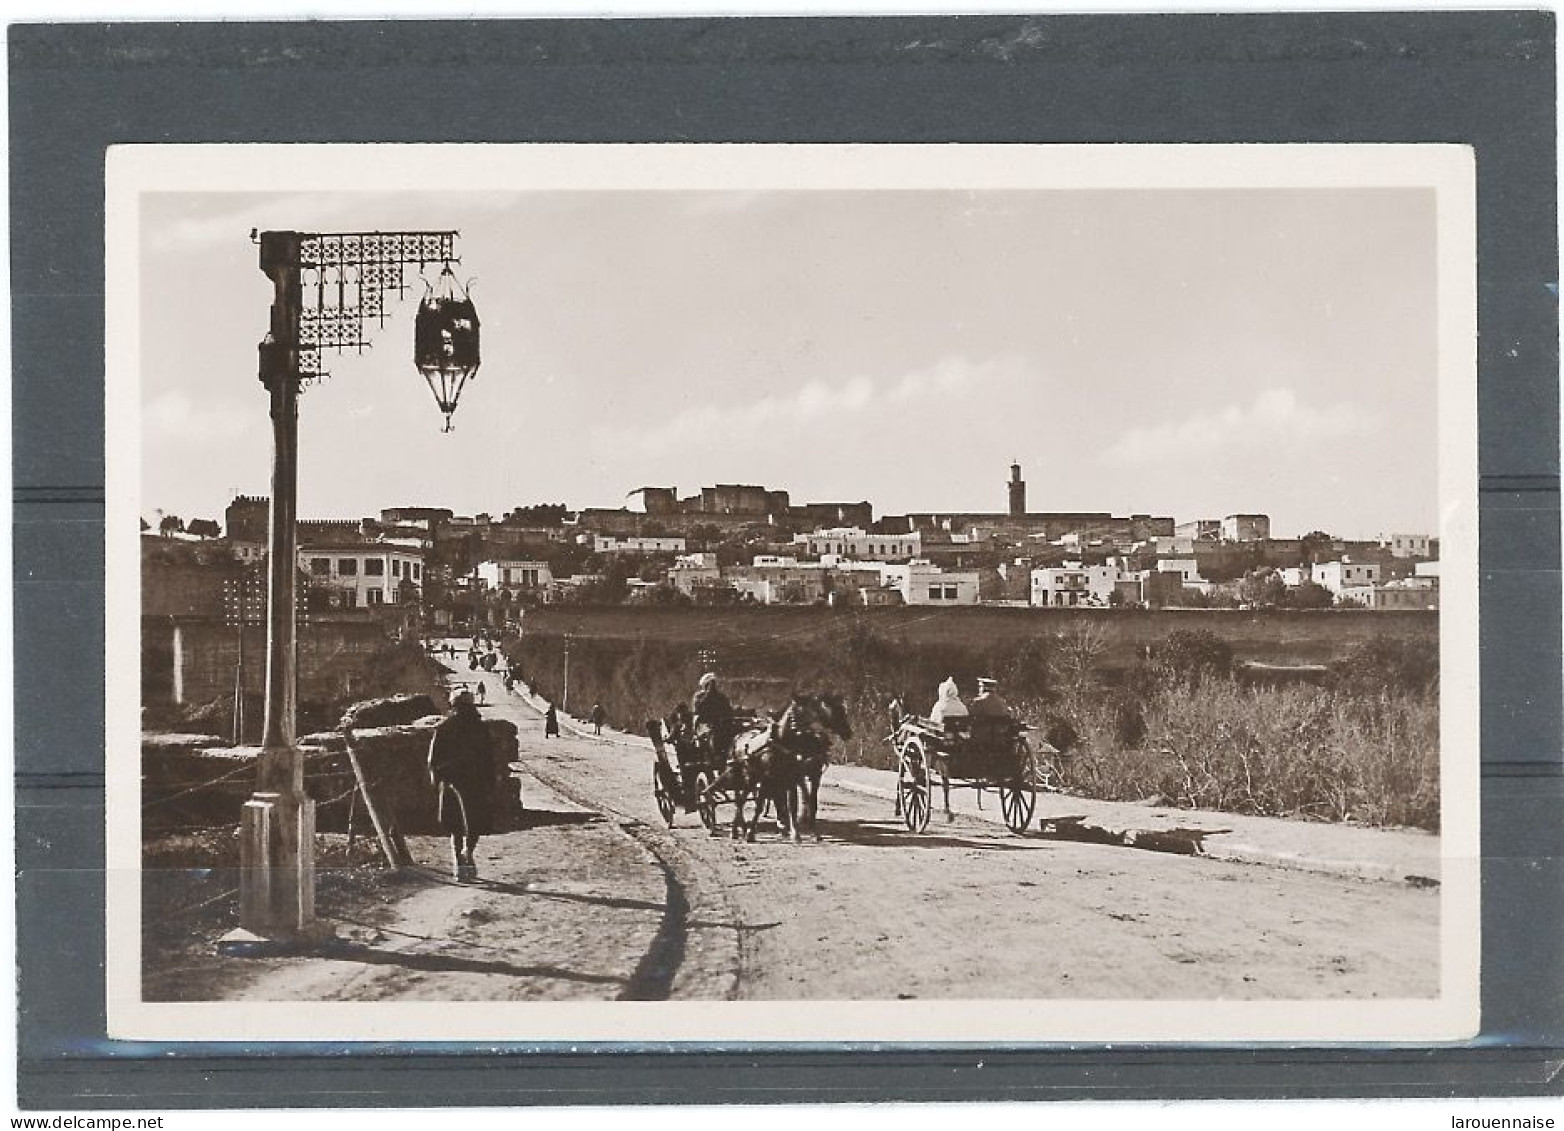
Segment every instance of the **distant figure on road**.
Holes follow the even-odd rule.
[[[561,733],[556,709],[552,702],[548,702],[545,717],[545,737],[557,737]]]
[[[931,720],[937,724],[942,724],[949,720],[969,717],[969,708],[961,700],[957,683],[952,675],[939,685],[937,699],[930,713]]]
[[[602,726],[606,718],[606,712],[601,703],[595,703],[592,708],[589,717],[594,727],[594,734],[601,735]]]
[[[486,685],[481,681],[479,681],[476,688],[476,695],[478,704],[484,704],[486,701]]]
[[[477,879],[474,851],[481,836],[491,832],[494,782],[491,739],[480,718],[471,693],[462,690],[454,697],[450,714],[435,728],[427,757],[430,777],[437,791],[438,821],[452,839],[455,878],[460,881]]]

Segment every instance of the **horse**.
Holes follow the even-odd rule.
[[[820,835],[816,824],[820,784],[829,758],[830,747],[834,737],[846,742],[852,738],[852,732],[842,698],[834,693],[823,692],[802,698],[811,709],[811,717],[806,720],[799,716],[790,737],[784,736],[798,751],[798,774],[795,789],[789,793],[790,819],[795,831],[806,825],[819,841]],[[795,696],[789,712],[800,702],[800,697]]]
[[[734,797],[735,809],[731,829],[732,838],[755,842],[759,820],[769,802],[785,835],[797,843],[800,839],[800,825],[806,823],[819,835],[815,827],[819,786],[833,737],[851,738],[851,730],[841,698],[831,693],[795,693],[785,711],[774,721],[742,731],[734,741],[733,758],[707,792],[729,789]],[[744,816],[746,803],[753,799],[755,805],[747,822]]]

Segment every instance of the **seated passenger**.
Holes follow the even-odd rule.
[[[1009,705],[998,692],[998,681],[988,678],[978,679],[979,693],[971,705],[969,714],[975,718],[992,718],[1013,719],[1013,713]]]
[[[708,672],[701,677],[691,708],[697,739],[705,742],[713,755],[725,758],[730,752],[734,731],[733,709],[728,697],[718,688],[716,674]]]
[[[937,701],[930,713],[931,720],[937,724],[948,724],[949,720],[964,719],[969,715],[968,709],[959,696],[959,691],[954,677],[950,677],[939,685]]]

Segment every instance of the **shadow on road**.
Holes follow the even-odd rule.
[[[569,826],[596,823],[605,820],[601,814],[590,812],[542,810],[527,808],[515,823],[515,831],[525,831],[537,828]]]
[[[663,913],[666,909],[664,904],[622,897],[602,896],[554,890],[480,878],[475,887],[515,896],[594,905],[619,910],[641,910]]]
[[[921,834],[910,832],[897,822],[835,821],[822,818],[817,822],[820,832],[829,839],[866,847],[929,848],[955,848],[984,851],[1009,851],[1034,849],[1041,846],[1026,843],[1027,838],[1007,834],[1004,839],[974,839],[929,831]]]
[[[455,955],[384,950],[361,944],[341,942],[322,951],[322,956],[336,960],[360,962],[369,965],[390,965],[427,973],[457,973],[496,974],[511,977],[537,977],[595,984],[619,984],[621,979],[611,976],[590,974],[547,965],[530,966],[462,957]],[[437,943],[445,941],[429,939]]]

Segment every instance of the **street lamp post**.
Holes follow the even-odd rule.
[[[307,945],[331,934],[315,916],[314,804],[304,789],[303,758],[296,744],[297,693],[296,542],[298,403],[303,383],[323,378],[322,349],[366,349],[369,319],[384,324],[387,295],[406,293],[405,268],[442,264],[442,295],[428,294],[419,309],[415,338],[415,362],[430,384],[448,427],[462,386],[478,369],[477,317],[467,296],[457,299],[446,279],[454,259],[455,231],[306,234],[290,230],[259,233],[259,262],[275,288],[268,332],[259,346],[260,378],[269,392],[273,447],[268,549],[267,651],[263,735],[255,792],[243,808],[240,845],[240,928],[224,938],[227,945]]]

